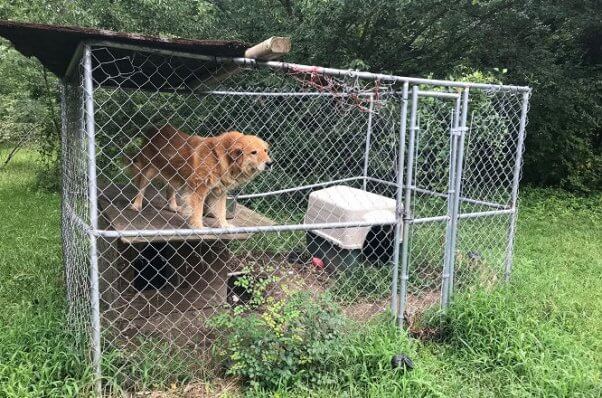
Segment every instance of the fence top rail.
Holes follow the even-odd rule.
[[[444,92],[436,91],[434,91],[422,90],[418,90],[418,96],[422,96],[447,99],[456,100],[461,97],[459,93]]]
[[[265,67],[276,70],[293,71],[299,73],[312,73],[344,77],[405,83],[430,85],[434,86],[464,88],[472,88],[496,91],[530,92],[531,88],[527,86],[492,84],[454,81],[448,80],[421,78],[360,71],[356,70],[332,68],[277,61],[263,61],[241,57],[225,57],[204,55],[180,51],[168,50],[139,45],[119,43],[103,40],[92,40],[84,42],[79,46],[103,47],[145,52],[164,55],[201,60],[218,63],[231,64],[250,67]],[[74,57],[81,58],[81,52],[76,50]],[[71,67],[65,78],[72,72]]]

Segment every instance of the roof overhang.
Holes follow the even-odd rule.
[[[244,57],[249,45],[241,41],[225,40],[203,40],[159,37],[97,29],[7,21],[0,21],[0,35],[10,41],[16,50],[28,57],[34,56],[50,71],[60,78],[64,78],[74,57],[78,56],[82,43],[105,42],[184,53],[221,57]],[[161,89],[167,87],[178,87],[182,84],[187,84],[187,80],[203,79],[215,72],[215,65],[209,66],[210,62],[189,58],[179,58],[169,63],[165,62],[165,55],[148,53],[142,55],[132,56],[133,52],[122,48],[107,48],[107,51],[95,51],[94,60],[97,65],[114,61],[112,66],[105,68],[94,68],[94,80],[108,86],[123,85],[134,88]],[[138,70],[138,75],[120,79],[121,72]],[[173,73],[179,68],[185,68],[187,73]],[[162,76],[154,81],[151,75]]]

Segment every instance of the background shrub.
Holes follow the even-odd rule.
[[[404,2],[351,0],[334,2],[318,0],[273,2],[268,0],[250,2],[242,0],[205,1],[185,0],[174,2],[151,0],[140,2],[105,0],[33,0],[0,3],[0,18],[36,22],[80,25],[153,34],[174,35],[193,38],[235,38],[254,43],[273,35],[291,35],[294,45],[289,61],[390,72],[403,75],[432,75],[439,78],[462,75],[463,68],[499,73],[500,80],[514,84],[527,84],[533,87],[525,156],[524,180],[536,185],[559,186],[576,191],[590,191],[602,188],[601,102],[599,94],[602,87],[600,76],[602,31],[600,2],[596,0],[550,2],[519,0],[497,1],[472,0],[413,0]],[[0,105],[9,97],[16,98],[21,109],[47,107],[58,100],[56,82],[50,77],[48,90],[39,74],[39,66],[34,61],[15,69],[15,63],[23,63],[22,57],[3,43],[0,61]],[[43,148],[58,148],[58,129],[49,135],[46,128],[36,127],[41,137],[46,137]],[[0,110],[0,126],[8,124],[11,117]]]

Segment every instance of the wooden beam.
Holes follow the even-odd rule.
[[[244,54],[245,58],[250,58],[264,61],[277,59],[289,53],[291,49],[291,41],[290,37],[275,37],[270,38],[247,49]],[[215,86],[221,82],[238,73],[243,69],[236,65],[223,65],[219,73],[213,75],[213,76],[202,82],[203,85],[208,87]],[[201,82],[189,84],[188,85],[193,88],[199,86]]]
[[[272,37],[264,41],[253,46],[245,51],[245,57],[260,60],[271,60],[279,58],[290,52],[291,48],[291,41],[290,37]]]

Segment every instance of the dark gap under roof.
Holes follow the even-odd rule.
[[[10,41],[16,50],[28,57],[34,56],[50,71],[60,78],[64,77],[73,56],[82,41],[98,40],[129,44],[161,49],[213,56],[228,57],[243,57],[246,49],[251,46],[241,41],[183,39],[179,38],[166,38],[121,32],[88,28],[6,21],[0,20],[0,35]],[[158,90],[172,89],[184,84],[189,84],[193,80],[201,80],[216,72],[216,66],[195,59],[175,58],[170,62],[165,62],[167,57],[157,54],[142,56],[134,56],[132,51],[112,49],[108,51],[95,51],[93,56],[96,66],[107,61],[104,67],[94,67],[94,80],[106,86],[117,86]],[[180,74],[173,73],[174,62],[189,72]],[[121,72],[132,71],[132,67],[141,71],[137,76],[126,73],[121,77]],[[158,65],[164,69],[161,74],[152,69]],[[111,60],[127,58],[110,66]]]

